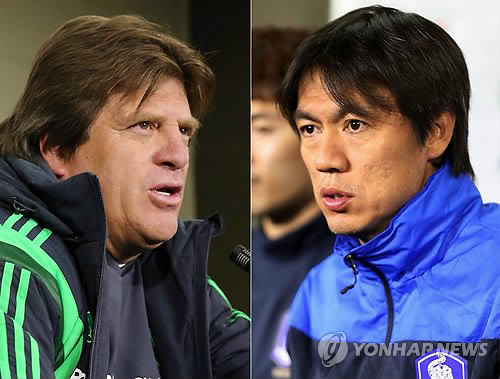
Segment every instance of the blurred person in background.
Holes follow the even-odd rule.
[[[252,314],[253,329],[252,336],[253,369],[252,374],[254,379],[265,379],[289,376],[290,359],[286,350],[286,336],[288,329],[288,312],[294,295],[309,269],[316,265],[330,253],[333,247],[334,238],[328,228],[325,220],[315,202],[310,179],[300,155],[298,136],[279,112],[276,103],[276,93],[297,46],[311,33],[307,30],[288,28],[265,27],[253,29],[252,40],[252,215],[258,222],[252,233]]]
[[[498,204],[483,202],[474,182],[474,173],[468,153],[468,122],[470,86],[467,66],[459,46],[440,26],[416,14],[379,6],[356,9],[329,23],[306,39],[298,49],[283,82],[279,98],[280,109],[300,136],[301,153],[312,180],[316,200],[336,238],[333,254],[310,271],[293,301],[288,344],[292,362],[293,378],[470,378],[499,378],[500,364],[498,351],[500,331],[500,208]]]

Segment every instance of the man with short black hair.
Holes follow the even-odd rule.
[[[189,162],[189,144],[207,107],[214,83],[213,73],[198,52],[162,30],[159,26],[137,16],[112,17],[84,16],[70,20],[60,27],[41,48],[36,58],[24,92],[12,115],[0,124],[0,378],[23,378],[200,378],[249,377],[249,321],[246,315],[233,309],[220,289],[207,275],[207,258],[210,240],[221,229],[218,219],[184,222],[178,220]]]
[[[432,378],[445,374],[455,378],[497,378],[500,372],[498,359],[500,298],[500,209],[498,204],[484,204],[473,181],[474,175],[467,148],[470,89],[467,67],[460,48],[441,27],[418,15],[380,6],[373,6],[353,11],[329,23],[301,44],[282,84],[279,101],[282,112],[300,136],[301,153],[312,180],[316,200],[327,220],[330,230],[337,235],[333,254],[310,272],[294,300],[289,338],[293,375],[298,378],[322,378]]]

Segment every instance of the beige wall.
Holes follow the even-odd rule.
[[[1,0],[0,8],[0,120],[9,115],[23,90],[28,76],[33,59],[39,47],[48,37],[51,33],[67,20],[80,15],[91,14],[106,16],[121,14],[140,14],[152,21],[168,26],[169,30],[182,39],[187,40],[189,36],[189,16],[188,1],[180,0],[149,0],[145,2],[130,0],[113,1],[109,0],[78,0],[46,0],[42,1],[30,0]],[[183,209],[181,213],[182,217],[187,218],[196,216],[194,193],[194,184],[193,179],[194,167],[191,165],[191,177],[188,181]]]
[[[318,27],[323,25],[328,21],[329,11],[329,0],[252,0],[252,26],[261,26],[274,25],[279,26]]]

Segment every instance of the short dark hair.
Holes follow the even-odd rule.
[[[438,25],[414,13],[406,13],[393,8],[372,6],[355,10],[327,24],[304,41],[299,47],[286,75],[279,93],[278,103],[283,114],[296,130],[294,115],[298,102],[298,89],[301,77],[318,69],[324,86],[333,100],[343,109],[348,109],[357,93],[371,104],[391,112],[396,105],[399,112],[409,120],[419,143],[424,144],[430,133],[433,121],[443,112],[449,111],[456,116],[455,128],[451,141],[441,158],[450,160],[453,175],[465,173],[475,177],[468,153],[468,118],[470,95],[470,85],[467,67],[461,50],[452,38]],[[388,89],[393,96],[396,104],[391,104],[380,94],[382,88]]]
[[[79,146],[89,139],[89,127],[111,95],[118,93],[131,94],[143,86],[147,86],[142,102],[151,94],[165,77],[174,77],[183,81],[192,114],[198,118],[203,114],[213,91],[214,83],[213,73],[205,63],[201,54],[166,32],[158,25],[150,22],[139,16],[123,15],[110,18],[95,16],[81,16],[66,22],[42,45],[35,59],[24,93],[18,102],[12,115],[0,124],[0,155],[14,154],[34,162],[39,155],[39,139],[46,135],[46,148],[57,147],[59,155],[65,160],[70,160]]]
[[[268,26],[264,27],[257,27],[252,29],[252,99],[275,102],[277,97],[277,92],[292,59],[294,52],[302,41],[311,34],[311,30],[303,28],[285,27]]]

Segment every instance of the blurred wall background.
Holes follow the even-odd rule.
[[[151,0],[144,2],[129,0],[85,0],[49,0],[41,2],[33,0],[3,0],[0,5],[0,120],[8,116],[22,93],[35,55],[41,44],[64,22],[79,15],[92,14],[107,16],[122,14],[138,14],[164,26],[176,36],[209,55],[208,62],[216,73],[217,91],[210,114],[203,122],[203,127],[193,144],[188,182],[181,214],[181,218],[204,218],[215,212],[220,213],[226,221],[226,233],[213,242],[209,264],[209,274],[223,289],[236,308],[249,312],[249,276],[231,263],[228,257],[232,247],[238,243],[249,244],[249,110],[250,105],[249,86],[249,5],[236,12],[231,20],[223,20],[221,16],[230,4],[226,1],[215,2],[208,6],[201,2],[181,0]]]
[[[190,13],[191,29],[191,37],[193,44],[209,54],[208,62],[216,74],[216,94],[212,110],[204,122],[205,126],[200,129],[196,152],[196,197],[197,215],[204,217],[218,211],[224,218],[225,234],[213,241],[211,256],[209,260],[209,273],[218,283],[226,293],[234,306],[249,313],[250,276],[231,263],[229,259],[229,255],[234,246],[241,243],[248,248],[250,239],[250,1],[246,0],[235,3],[229,0],[209,1],[200,1],[192,0]]]
[[[281,26],[310,27],[318,27],[328,22],[330,5],[329,0],[311,0],[307,1],[301,0],[252,0],[252,26],[266,26],[270,25]]]
[[[493,0],[478,0],[474,2],[463,0],[445,0],[441,1],[429,0],[311,0],[306,2],[298,0],[253,0],[253,8],[252,21],[255,26],[273,25],[282,26],[304,26],[319,27],[329,21],[357,8],[377,4],[395,7],[405,11],[415,12],[437,23],[451,35],[462,49],[468,65],[472,91],[469,130],[469,148],[472,164],[476,174],[476,181],[484,202],[500,202],[500,2]]]

